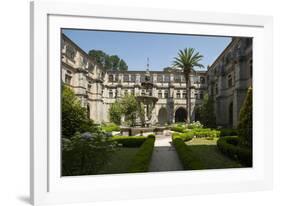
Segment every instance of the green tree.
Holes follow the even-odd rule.
[[[122,108],[122,107],[119,101],[118,101],[114,103],[110,106],[109,111],[109,113],[110,121],[118,125],[122,124],[121,123],[121,118],[123,113]]]
[[[127,71],[128,69],[128,67],[126,63],[122,58],[119,63],[119,71]]]
[[[243,104],[240,111],[238,127],[238,134],[242,144],[246,146],[252,146],[252,88],[250,87],[247,92],[247,94]]]
[[[117,55],[113,55],[108,58],[110,58],[111,66],[111,70],[118,71],[119,69],[120,59]]]
[[[88,117],[86,108],[85,108],[81,106],[81,102],[75,95],[72,89],[64,85],[62,89],[62,117],[61,121],[62,125],[62,136],[68,138],[72,136],[77,132],[94,132],[97,128],[93,125],[93,121],[90,119]]]
[[[138,116],[140,111],[141,111],[139,107],[136,99],[135,96],[131,95],[125,95],[121,100],[117,100],[116,102],[112,104],[109,110],[109,112],[110,120],[115,123],[119,125],[121,124],[121,118],[124,114],[126,123],[127,124],[130,126],[134,126],[136,122],[136,120]]]
[[[203,57],[204,56],[198,53],[200,52],[195,52],[195,49],[193,48],[185,48],[184,50],[180,50],[178,53],[178,56],[174,58],[173,66],[178,68],[181,69],[184,74],[186,82],[186,99],[187,119],[187,123],[190,123],[191,109],[191,99],[190,86],[191,88],[190,79],[190,74],[193,68],[196,67],[203,67],[203,65],[199,63],[202,59]]]
[[[120,103],[122,106],[122,111],[125,116],[125,120],[126,120],[128,125],[130,126],[134,126],[135,125],[138,112],[138,104],[136,99],[135,96],[131,95],[126,95],[121,99]]]
[[[111,55],[111,56],[100,50],[94,50],[94,49],[89,51],[89,56],[93,58],[98,64],[102,66],[104,70],[124,71],[128,71],[128,67],[125,61],[124,60],[119,58],[119,56],[115,55]]]
[[[89,56],[93,58],[98,64],[104,67],[105,66],[105,62],[106,60],[107,54],[100,50],[90,50],[88,54],[89,54]]]
[[[200,117],[200,121],[204,126],[205,127],[212,128],[216,128],[216,117],[214,113],[214,102],[212,96],[208,96],[208,94],[205,94],[204,96],[203,103],[199,110]]]

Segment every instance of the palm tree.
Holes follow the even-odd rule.
[[[195,52],[195,49],[193,48],[186,48],[183,50],[179,50],[178,55],[178,56],[174,58],[173,65],[175,67],[179,67],[177,68],[181,69],[184,74],[186,82],[186,101],[187,119],[187,123],[190,123],[191,105],[191,99],[190,86],[191,88],[190,81],[190,74],[193,68],[196,67],[200,67],[200,68],[204,67],[203,65],[199,63],[202,59],[203,57],[204,56],[198,53],[200,52]]]

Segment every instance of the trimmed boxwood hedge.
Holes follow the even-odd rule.
[[[101,126],[102,130],[104,130],[106,132],[120,131],[120,127],[117,125],[113,123],[109,123],[105,124],[102,124]]]
[[[252,165],[252,151],[251,149],[239,146],[239,138],[236,136],[227,136],[229,137],[224,137],[220,138],[217,142],[217,145],[220,151],[229,157],[235,160],[237,160],[242,164],[246,166],[251,167]]]
[[[188,141],[192,139],[194,135],[192,132],[184,133],[178,133],[176,132],[172,134],[172,138],[174,139],[175,138],[179,138],[183,140],[184,141]]]
[[[173,138],[173,144],[176,150],[180,160],[185,170],[195,170],[204,169],[204,167],[202,163],[192,152],[181,138]]]
[[[146,136],[114,136],[110,139],[113,141],[117,141],[118,144],[120,144],[124,147],[139,147],[144,143],[147,138]]]
[[[228,136],[237,136],[238,135],[238,131],[235,129],[230,129],[227,128],[223,129],[218,130],[220,131],[220,135],[221,137]]]
[[[151,158],[153,152],[155,139],[155,135],[150,134],[145,141],[139,149],[137,153],[133,159],[131,164],[129,168],[129,172],[135,172],[133,173],[140,172],[146,172],[148,171]]]
[[[186,128],[182,126],[173,126],[172,125],[171,130],[177,132],[182,132],[180,133],[185,132],[183,131],[187,129]]]

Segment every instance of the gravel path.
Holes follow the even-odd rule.
[[[170,144],[172,143],[171,135],[157,135],[156,138],[154,149],[152,156],[152,158],[150,163],[149,172],[166,171],[172,171],[183,170],[183,168],[174,147]]]

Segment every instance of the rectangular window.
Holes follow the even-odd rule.
[[[233,86],[232,76],[230,75],[228,75],[228,86],[229,88]]]
[[[113,75],[109,75],[109,82],[113,82],[114,78],[114,76]]]
[[[158,93],[158,98],[162,98],[162,90],[159,90]]]
[[[142,90],[141,93],[142,96],[145,96],[145,90]]]
[[[200,82],[201,84],[205,84],[205,77],[200,77]]]
[[[129,82],[129,75],[127,74],[126,73],[123,77],[123,81],[125,82]]]
[[[168,90],[165,90],[164,94],[164,98],[168,98],[169,97],[168,92]]]
[[[70,75],[66,74],[65,75],[65,83],[67,84],[71,84],[71,81],[72,77]]]
[[[177,99],[181,99],[180,98],[181,94],[180,96],[180,91],[177,91],[176,96]]]
[[[143,73],[140,77],[140,82],[145,82],[145,75]]]
[[[186,99],[187,95],[186,96],[186,91],[183,91],[182,98],[185,99]]]
[[[179,83],[181,82],[181,75],[175,75],[174,78],[174,82]]]
[[[163,75],[157,75],[157,81],[158,83],[162,83],[163,81]]]
[[[170,82],[170,76],[169,75],[165,75],[164,79],[165,77],[165,82]]]
[[[131,82],[136,82],[136,76],[137,75],[133,74],[131,76]]]
[[[113,91],[111,90],[109,90],[109,98],[113,98]]]

